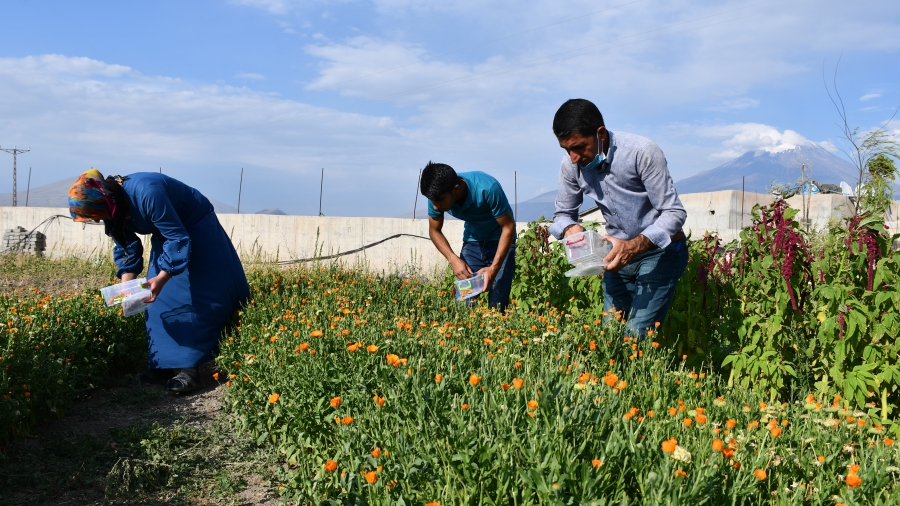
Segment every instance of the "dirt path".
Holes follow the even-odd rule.
[[[213,381],[206,370],[204,389],[189,395],[173,395],[156,385],[138,386],[132,378],[124,378],[118,386],[97,390],[73,405],[63,418],[40,424],[29,438],[11,443],[0,455],[0,505],[154,504],[273,505],[281,503],[270,493],[272,472],[278,468],[270,455],[232,430],[233,426],[221,410],[225,387]]]

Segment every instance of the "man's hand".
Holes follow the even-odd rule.
[[[653,247],[653,243],[642,234],[630,240],[621,240],[608,235],[604,237],[613,244],[613,249],[603,260],[610,263],[603,269],[612,272],[617,272],[630,262],[634,257],[644,252],[649,250]]]
[[[152,296],[144,301],[147,303],[151,303],[155,301],[161,291],[163,287],[166,283],[171,277],[169,273],[165,271],[160,271],[157,276],[149,280],[148,281],[150,291],[151,289]]]
[[[569,226],[564,230],[563,237],[567,237],[578,233],[586,231],[580,224],[574,224]]]
[[[485,282],[485,291],[490,290],[493,282],[497,275],[499,271],[499,267],[494,268],[496,267],[493,265],[482,268],[475,274],[484,274]]]
[[[474,275],[471,269],[465,261],[458,257],[454,257],[456,258],[450,260],[450,264],[454,274],[459,280],[470,278]]]

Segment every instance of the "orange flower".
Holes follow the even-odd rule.
[[[426,503],[426,506],[441,506],[440,503],[436,501],[434,501]]]
[[[350,416],[346,416],[341,419],[341,423],[344,425],[350,425],[353,421],[354,419]]]
[[[512,384],[514,388],[519,389],[523,388],[524,384],[524,380],[519,378],[514,378]]]
[[[309,344],[307,343],[303,343],[299,345],[299,349],[302,351],[306,351],[309,347]]]
[[[329,402],[331,406],[331,407],[336,408],[340,406],[342,401],[340,397],[338,396],[332,398]]]
[[[219,377],[219,373],[218,372],[214,372],[212,376],[214,380],[218,381]]]
[[[515,364],[515,368],[521,368],[522,365],[521,362],[516,362]]]
[[[848,475],[857,475],[860,468],[861,467],[857,464],[851,464],[848,471]]]
[[[670,439],[662,442],[662,451],[665,453],[673,453],[677,445],[677,440],[674,438],[670,438]]]
[[[846,477],[845,480],[846,483],[849,487],[854,488],[858,487],[862,482],[862,480],[855,474],[851,474]]]
[[[508,390],[510,387],[510,385],[506,383],[502,383],[501,386],[502,389],[504,390]]]
[[[311,337],[320,337],[323,335],[322,331],[318,330],[315,330],[310,333]]]
[[[782,434],[782,430],[781,428],[776,426],[771,428],[770,433],[773,437],[777,437]]]
[[[376,447],[371,453],[372,457],[377,459],[378,458],[380,457],[381,453],[381,452],[380,448]]]
[[[439,383],[442,382],[442,374],[436,374],[435,378],[435,382]]]
[[[728,419],[725,424],[727,428],[732,429],[736,426],[736,421],[732,419]]]
[[[818,456],[817,457],[817,461],[820,463],[824,463],[826,459],[825,458],[824,456],[820,455]]]
[[[690,427],[692,423],[692,420],[689,418],[685,418],[683,419],[683,423],[686,427]]]
[[[647,415],[651,418],[653,418],[655,414],[653,410],[648,410]]]
[[[369,353],[375,353],[377,352],[379,348],[375,345],[374,344],[367,346],[366,349]]]
[[[735,450],[731,448],[723,448],[722,453],[723,457],[727,459],[731,459],[733,456],[735,452]]]
[[[597,459],[593,459],[591,463],[592,467],[593,467],[596,469],[598,469],[603,466],[604,463],[601,460]]]
[[[333,472],[337,469],[338,465],[336,461],[330,460],[329,460],[325,463],[324,467],[327,472]]]
[[[626,419],[630,419],[632,418],[639,413],[639,409],[635,407],[631,407],[628,412],[622,416]]]
[[[384,397],[380,397],[376,394],[373,398],[374,403],[379,407],[383,406],[386,401]]]
[[[370,471],[365,474],[365,478],[368,484],[374,484],[377,480],[378,479],[377,474],[375,471]]]
[[[386,357],[386,361],[391,365],[395,367],[399,367],[400,363],[400,358],[398,355],[394,354],[388,354]]]
[[[274,343],[275,342],[277,341],[277,337],[273,335],[273,336],[270,337],[270,342]]]
[[[886,437],[883,439],[883,443],[888,446],[892,446],[894,444],[894,440],[890,438]]]
[[[717,438],[713,440],[712,444],[712,448],[714,451],[721,452],[723,449],[723,442],[719,439]]]
[[[468,381],[473,386],[478,385],[481,379],[481,377],[473,373],[474,374],[471,374]]]
[[[488,345],[492,345],[493,343],[492,339],[488,338],[484,338],[483,340],[484,344]]]
[[[671,416],[675,416],[677,413],[678,412],[676,408],[672,407],[671,406],[668,410],[669,415]]]
[[[469,405],[467,403],[463,403],[460,409],[467,410],[469,409]]]
[[[767,478],[767,474],[765,470],[761,469],[754,470],[754,474],[758,480],[764,480]]]
[[[685,478],[686,476],[686,472],[680,469],[679,469],[675,471],[674,476],[676,478]]]
[[[618,376],[609,371],[603,378],[604,382],[610,387],[615,387],[619,379]]]
[[[696,423],[701,424],[705,424],[707,420],[707,419],[706,415],[702,414],[698,414],[695,418]]]
[[[537,409],[538,405],[538,403],[536,400],[532,400],[528,402],[527,405],[529,409],[533,410]]]
[[[268,401],[269,403],[273,404],[277,402],[279,400],[280,396],[278,393],[274,393],[269,396]]]
[[[358,350],[358,346],[354,343],[355,344],[350,344],[347,348],[348,351],[350,352],[354,352]]]

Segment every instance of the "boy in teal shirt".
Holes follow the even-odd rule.
[[[488,174],[476,171],[457,173],[449,165],[429,162],[422,172],[420,188],[422,194],[428,199],[429,235],[433,243],[449,262],[454,274],[461,280],[480,273],[484,274],[489,306],[504,310],[508,304],[514,270],[515,244],[516,237],[513,213],[503,189],[497,180]],[[464,222],[463,246],[458,256],[454,253],[442,231],[445,212]]]

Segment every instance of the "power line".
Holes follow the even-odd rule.
[[[760,15],[763,13],[756,13],[647,38],[637,40],[588,52],[581,52],[577,54],[549,60],[548,59],[591,48],[660,31],[710,18],[724,15],[757,6],[773,2],[775,0],[767,0],[744,6],[715,14],[704,16],[654,29],[608,40],[603,42],[580,47],[530,60],[468,75],[464,77],[442,81],[424,86],[374,98],[350,103],[350,106],[375,103],[421,92],[468,82],[519,70],[575,58],[639,43],[689,32],[709,27],[741,20]],[[220,131],[194,135],[160,142],[156,144],[166,144],[216,135],[220,135],[302,118],[316,113],[310,112],[291,115],[286,117]]]
[[[30,147],[27,149],[19,149],[15,147],[11,149],[7,148],[7,149],[0,148],[0,151],[4,151],[13,155],[12,189],[12,206],[15,207],[17,206],[17,195],[16,186],[17,182],[16,179],[17,165],[16,167],[17,154],[26,153],[30,151]],[[30,174],[29,176],[29,187],[30,185]]]

